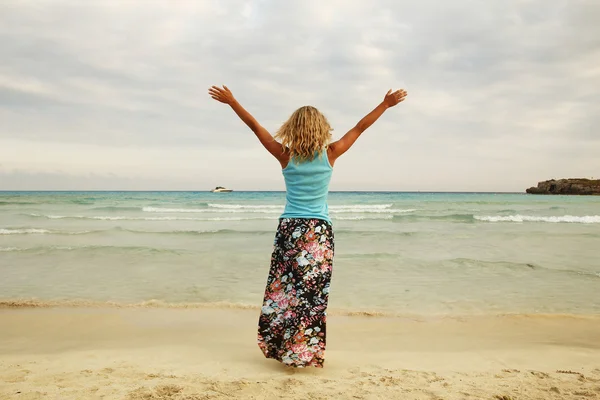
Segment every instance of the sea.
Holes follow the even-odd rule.
[[[335,253],[329,305],[330,312],[346,313],[410,315],[600,314],[600,197],[572,196],[539,196],[516,193],[331,192],[328,198],[335,235]],[[236,192],[226,193],[196,192],[0,192],[0,305],[9,306],[210,307],[257,308],[261,305],[277,223],[285,202],[284,192]]]

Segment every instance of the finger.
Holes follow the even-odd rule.
[[[225,85],[223,85],[223,87],[227,92],[231,92],[229,88]]]
[[[392,91],[392,89],[389,89],[386,95],[387,96],[389,96]]]

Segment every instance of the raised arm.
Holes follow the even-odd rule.
[[[389,108],[393,107],[404,100],[407,95],[406,90],[398,90],[394,92],[390,89],[381,103],[373,110],[363,118],[350,130],[340,139],[329,146],[329,160],[333,163],[336,159],[347,151],[355,142],[362,133],[381,117],[382,114]]]
[[[270,133],[263,127],[259,123],[249,112],[242,107],[234,97],[231,91],[224,85],[222,89],[216,86],[212,86],[209,90],[209,95],[214,99],[222,103],[229,105],[238,116],[254,133],[262,144],[280,163],[284,167],[287,165],[288,157],[284,150],[282,145],[276,141]]]

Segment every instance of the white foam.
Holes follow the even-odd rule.
[[[278,218],[274,216],[272,217],[212,217],[202,218],[170,217],[158,217],[136,218],[129,218],[132,220],[159,221],[234,221],[257,220],[269,220]]]
[[[0,252],[8,252],[20,250],[18,248],[14,247],[7,247],[5,248],[0,248]]]
[[[275,210],[279,210],[283,209],[283,205],[254,205],[232,204],[221,204],[209,203],[208,206],[212,208],[225,209],[234,209],[232,210],[241,209]],[[330,209],[337,210],[373,210],[388,209],[392,207],[392,204],[373,204],[371,205],[333,205],[329,206]]]
[[[478,220],[490,222],[536,222],[559,223],[576,223],[591,224],[600,223],[600,216],[596,215],[592,216],[573,216],[569,215],[559,216],[538,216],[516,215],[512,215],[508,216],[475,216],[474,218]]]
[[[330,212],[335,214],[340,213],[355,213],[357,214],[368,213],[389,214],[408,213],[416,211],[416,209],[366,209],[342,208],[344,209],[337,208],[331,209],[330,207]]]
[[[332,205],[328,207],[331,209],[340,209],[361,210],[385,209],[387,209],[392,208],[392,204],[371,204],[369,205]]]
[[[387,215],[383,216],[337,216],[332,219],[339,220],[386,220],[391,219],[394,217],[391,215]]]
[[[238,209],[228,208],[216,209],[204,208],[206,209],[168,208],[145,207],[142,209],[144,212],[163,213],[272,213],[270,214],[277,213],[283,211],[283,207],[279,207],[275,209],[271,208],[266,209],[260,208],[243,208]]]
[[[208,221],[235,221],[256,220],[273,220],[278,218],[277,216],[273,216],[274,217],[222,217],[216,217],[203,219],[203,220]]]
[[[173,216],[147,217],[137,217],[115,216],[85,216],[77,215],[75,216],[47,216],[47,218],[56,219],[80,219],[95,220],[118,221],[122,220],[133,221],[233,221],[256,220],[266,220],[277,219],[276,215],[272,216],[256,217],[208,217],[204,218],[192,217],[177,217]],[[88,233],[86,231],[77,233]]]
[[[209,204],[209,208],[169,208],[143,207],[143,212],[164,213],[257,213],[274,214],[283,212],[283,206],[275,205],[251,205],[229,204]],[[330,213],[386,213],[390,214],[399,213],[407,213],[416,211],[416,209],[391,209],[392,204],[381,204],[377,205],[345,205],[329,206]]]
[[[52,232],[44,229],[26,228],[28,229],[0,229],[0,235],[24,234],[45,234],[50,233]]]
[[[251,205],[229,204],[215,204],[209,203],[208,206],[213,208],[226,209],[274,209],[278,210],[283,208],[279,205]]]

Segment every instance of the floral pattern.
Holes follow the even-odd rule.
[[[326,315],[334,252],[334,238],[331,223],[319,219],[285,218],[280,220],[274,243],[270,269],[259,320],[258,345],[266,357],[275,359],[289,366],[300,367],[312,366],[323,367],[326,338]]]

